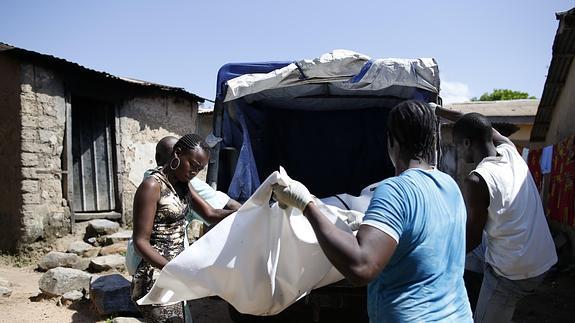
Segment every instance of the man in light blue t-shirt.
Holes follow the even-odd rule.
[[[292,181],[287,187],[276,185],[273,190],[277,200],[286,205],[299,208],[311,223],[323,251],[335,267],[351,282],[360,285],[368,284],[368,313],[371,322],[425,322],[434,321],[457,322],[472,322],[472,316],[463,279],[465,256],[465,232],[466,212],[462,195],[453,179],[429,164],[434,158],[436,119],[430,106],[423,102],[415,101],[406,101],[392,109],[388,117],[388,152],[396,170],[396,176],[383,180],[376,190],[356,236],[338,229],[319,211],[306,187],[297,181]]]

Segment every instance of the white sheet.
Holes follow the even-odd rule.
[[[137,302],[141,304],[164,304],[216,295],[221,297],[243,313],[257,315],[272,315],[280,312],[314,289],[340,280],[344,277],[333,267],[324,254],[319,245],[310,224],[300,211],[291,207],[283,210],[275,203],[270,207],[271,185],[275,183],[287,184],[290,180],[283,170],[269,176],[252,196],[236,213],[229,216],[213,228],[209,232],[165,266],[155,284],[149,293]],[[316,202],[326,216],[342,230],[352,232],[345,220],[360,222],[363,214],[359,212],[342,210],[324,204],[316,198]]]
[[[438,66],[434,58],[403,59],[391,58],[369,60],[368,56],[348,50],[339,49],[322,55],[314,59],[304,59],[267,73],[245,74],[227,81],[227,90],[224,103],[268,90],[292,87],[297,85],[310,84],[322,84],[329,83],[337,89],[352,91],[345,93],[350,94],[356,91],[360,94],[364,94],[368,91],[378,91],[395,86],[401,86],[419,88],[439,94],[440,83]],[[360,73],[365,69],[365,74],[358,80],[351,80]],[[296,97],[306,93],[291,93]]]

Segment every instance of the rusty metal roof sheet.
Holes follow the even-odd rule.
[[[87,73],[106,79],[123,82],[135,86],[148,88],[171,93],[178,95],[200,102],[204,102],[206,100],[199,96],[189,92],[182,88],[169,86],[155,83],[117,76],[104,72],[94,70],[73,62],[50,55],[36,52],[20,48],[4,43],[0,42],[0,53],[23,59],[33,59],[50,65],[55,68],[67,71],[77,71]]]
[[[446,105],[445,108],[463,113],[468,113],[475,112],[480,113],[488,117],[532,117],[536,115],[539,102],[539,100],[533,99],[525,99],[523,100],[488,101],[478,101],[461,103],[457,103]]]

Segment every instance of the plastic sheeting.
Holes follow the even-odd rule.
[[[438,94],[440,85],[438,65],[433,58],[407,59],[381,59],[371,60],[368,56],[347,50],[334,50],[315,59],[309,60],[304,59],[266,73],[255,73],[242,75],[227,81],[227,90],[224,102],[230,101],[250,95],[256,94],[275,89],[287,88],[305,84],[329,83],[331,87],[329,93],[339,92],[343,95],[351,95],[355,92],[362,93],[371,92],[380,95],[399,95],[398,87],[418,88]],[[309,95],[310,87],[299,87],[300,90],[288,94],[293,97],[301,95]],[[390,93],[384,93],[387,88]],[[285,97],[286,93],[281,94]]]
[[[281,209],[277,204],[269,205],[272,192],[271,185],[275,183],[287,184],[290,180],[286,173],[282,170],[270,175],[236,213],[229,216],[165,266],[150,292],[137,303],[142,304],[163,304],[217,295],[231,304],[242,313],[257,315],[272,315],[280,312],[314,289],[341,280],[342,276],[330,263],[319,246],[311,225],[299,210],[293,208]],[[341,229],[351,233],[350,222],[359,223],[364,214],[353,211],[345,211],[335,207],[328,206],[316,199],[316,202],[326,216]]]

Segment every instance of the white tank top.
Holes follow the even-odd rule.
[[[483,159],[472,173],[476,173],[484,179],[489,189],[490,201],[485,229],[487,246],[484,260],[491,265],[497,274],[512,280],[517,280],[535,277],[545,272],[558,261],[553,240],[551,236],[538,191],[527,165],[514,146],[507,144],[502,144],[496,147],[498,156]]]

